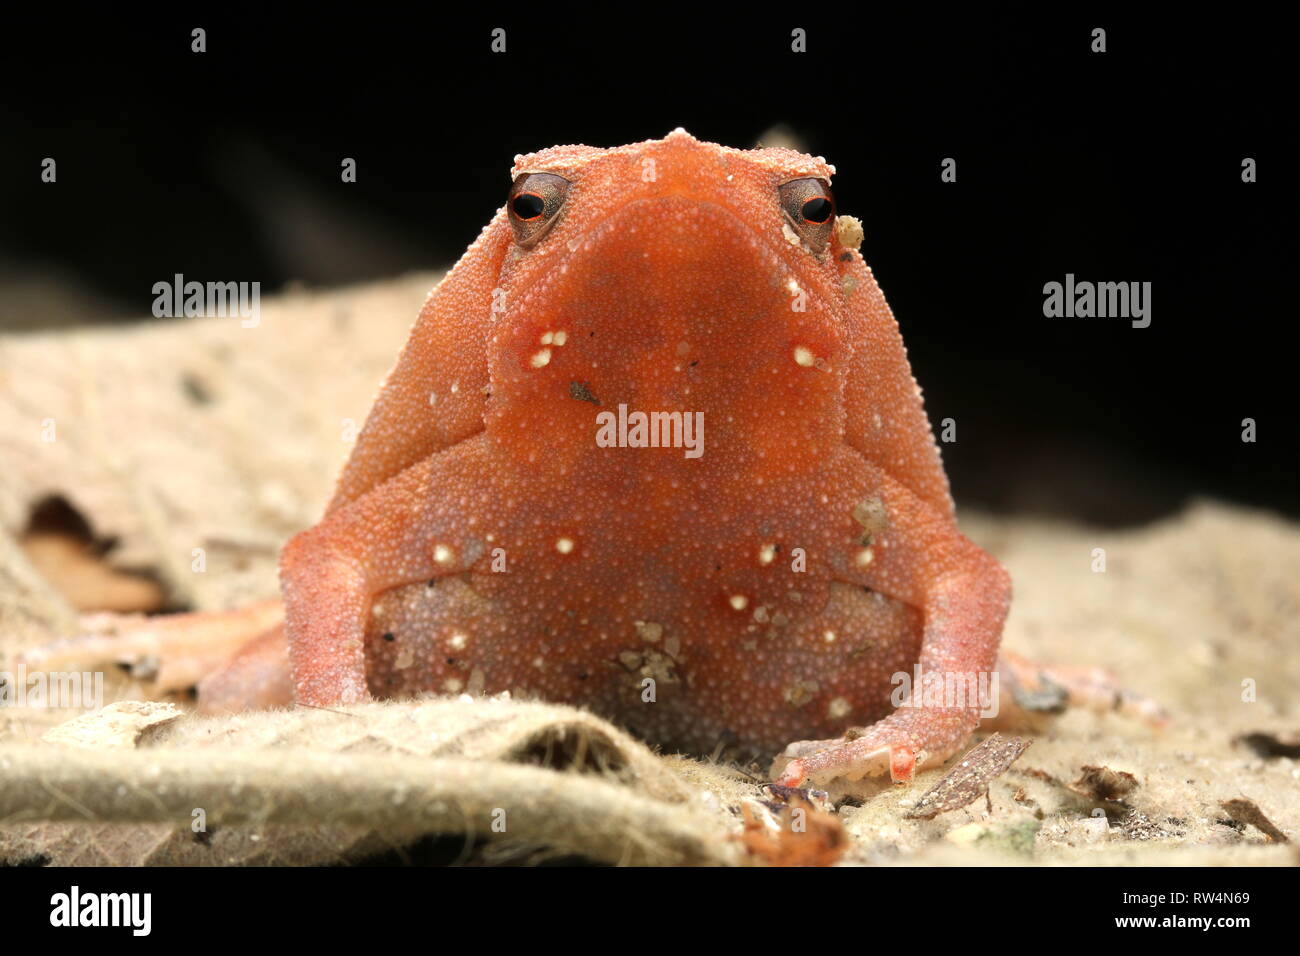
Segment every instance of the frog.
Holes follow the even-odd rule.
[[[665,137],[613,148],[563,145],[515,157],[505,203],[427,299],[355,442],[321,521],[290,539],[280,555],[281,598],[234,612],[198,612],[136,625],[134,646],[161,647],[171,683],[197,682],[199,705],[209,712],[292,705],[327,708],[424,695],[496,694],[574,704],[605,716],[661,747],[708,753],[725,743],[772,755],[772,778],[789,787],[882,776],[899,783],[954,756],[972,735],[989,701],[922,694],[922,687],[966,686],[995,673],[1012,582],[1000,562],[959,532],[949,483],[895,317],[862,253],[862,222],[838,211],[828,162],[784,147],[740,149],[703,141],[678,128]],[[104,639],[131,646],[130,627]]]

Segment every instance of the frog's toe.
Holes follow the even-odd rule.
[[[824,785],[835,779],[857,780],[867,776],[880,776],[888,772],[893,782],[910,782],[918,764],[918,755],[923,753],[914,739],[889,732],[880,733],[871,728],[865,734],[821,741],[803,741],[790,745],[775,761],[772,770],[775,781],[784,786]]]
[[[978,723],[978,710],[949,707],[910,707],[900,709],[860,731],[849,731],[841,739],[801,742],[791,746],[778,758],[772,769],[778,783],[788,786],[810,785],[824,787],[837,778],[855,782],[869,775],[882,776],[887,772],[895,783],[910,782],[916,771],[940,765],[963,746]]]

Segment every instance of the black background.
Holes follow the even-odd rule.
[[[422,930],[443,938],[480,940],[489,933],[492,944],[508,949],[530,947],[556,923],[556,897],[538,890],[535,875],[526,868],[458,867],[421,870],[418,879],[368,868],[297,868],[290,878],[276,868],[76,868],[0,868],[0,886],[6,901],[6,939],[20,943],[116,943],[123,946],[192,944],[196,939],[248,948],[251,929],[262,939],[290,939],[303,948],[364,949],[385,938],[401,939]],[[1022,878],[1015,881],[1013,917],[1001,920],[1012,932],[1054,940],[1066,930],[1074,938],[1092,943],[1107,934],[1143,942],[1164,936],[1182,943],[1205,930],[1116,927],[1116,917],[1249,917],[1249,927],[1213,927],[1209,935],[1232,943],[1284,930],[1294,906],[1290,871],[1286,867],[1174,868],[1056,867],[1048,879]],[[629,932],[624,913],[630,895],[664,897],[663,909],[672,905],[661,875],[644,870],[596,868],[555,875],[565,903],[579,893],[584,903],[580,933],[587,938]],[[935,917],[957,910],[978,889],[992,902],[1008,896],[967,867],[893,867],[861,874],[874,907],[887,914],[916,911],[918,895],[952,902]],[[49,925],[52,895],[68,892],[75,883],[81,893],[151,892],[152,934],[138,939],[126,928],[54,928]],[[720,912],[750,915],[756,893],[779,894],[781,885],[756,866],[727,881],[705,867],[674,870],[673,885],[689,901],[704,900]],[[682,937],[683,925],[700,947],[728,951],[744,931],[724,919],[698,919],[692,924],[647,915],[644,935],[657,929]],[[835,919],[818,928],[819,937],[835,947],[859,946],[887,935],[872,923]],[[1247,903],[1207,905],[1123,903],[1125,894],[1154,896],[1213,892],[1248,895]],[[802,871],[803,885],[829,898],[843,883],[818,883],[819,870]],[[454,917],[429,916],[431,897],[454,901]],[[755,932],[757,946],[771,943]]]
[[[567,141],[609,146],[662,136],[680,124],[700,138],[745,147],[781,123],[836,166],[839,210],[864,219],[866,256],[898,316],[931,419],[956,418],[959,441],[943,450],[959,503],[1121,524],[1167,515],[1195,495],[1213,495],[1300,515],[1300,494],[1291,472],[1293,421],[1294,99],[1284,72],[1286,32],[1254,9],[1146,19],[1093,6],[1078,14],[1020,10],[883,14],[864,4],[819,17],[752,4],[712,11],[654,4],[582,8],[352,7],[146,14],[69,12],[8,23],[3,33],[0,177],[0,320],[7,329],[147,316],[154,282],[182,273],[261,282],[265,294],[296,280],[323,287],[450,264],[504,200],[513,155]],[[1044,319],[1042,285],[1070,273],[1084,280],[1153,282],[1151,327],[1134,330],[1125,319]],[[77,304],[17,309],[11,292],[36,278],[78,291]],[[58,159],[58,185],[39,182],[42,157]],[[340,183],[340,159],[357,158],[358,183]],[[190,53],[192,27],[206,28],[208,53]],[[507,54],[490,53],[490,30],[507,29]],[[792,28],[808,30],[808,53],[790,52]],[[1259,183],[1241,183],[1241,160],[1257,159]],[[1108,52],[1090,53],[1091,29],[1106,28]],[[957,183],[939,181],[942,158],[957,159]],[[1240,442],[1244,417],[1258,420],[1258,443]]]

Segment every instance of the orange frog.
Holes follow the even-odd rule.
[[[723,740],[778,754],[774,772],[789,786],[888,772],[898,781],[953,755],[977,725],[981,700],[895,699],[896,675],[920,672],[948,687],[992,675],[1011,588],[1002,566],[958,531],[945,474],[894,317],[861,254],[857,220],[836,215],[828,163],[787,149],[742,150],[701,142],[679,128],[664,138],[611,149],[564,145],[517,158],[507,202],[431,296],[376,401],[322,521],[289,541],[280,562],[283,600],[227,615],[183,615],[145,628],[207,642],[197,659],[224,665],[198,685],[206,709],[298,704],[328,706],[420,694],[497,693],[581,704],[667,747],[710,752]],[[166,660],[176,684],[198,672]]]

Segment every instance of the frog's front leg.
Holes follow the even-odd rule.
[[[497,524],[493,516],[504,496],[494,486],[486,436],[480,433],[411,466],[356,499],[330,511],[318,525],[294,537],[282,551],[280,569],[295,700],[302,705],[326,706],[368,700],[364,638],[374,596],[388,589],[470,569],[487,551],[486,536]]]
[[[835,578],[869,588],[923,610],[924,622],[919,658],[921,686],[912,686],[903,706],[873,725],[833,740],[792,743],[775,763],[772,771],[782,785],[822,784],[837,777],[852,779],[888,770],[895,781],[909,780],[917,768],[941,763],[960,748],[977,725],[985,702],[975,690],[988,687],[996,669],[997,649],[1011,594],[1010,577],[994,559],[959,533],[951,519],[922,500],[855,451],[845,448],[833,463],[828,506],[848,520],[834,519],[833,527],[843,529],[843,537],[830,558]]]

